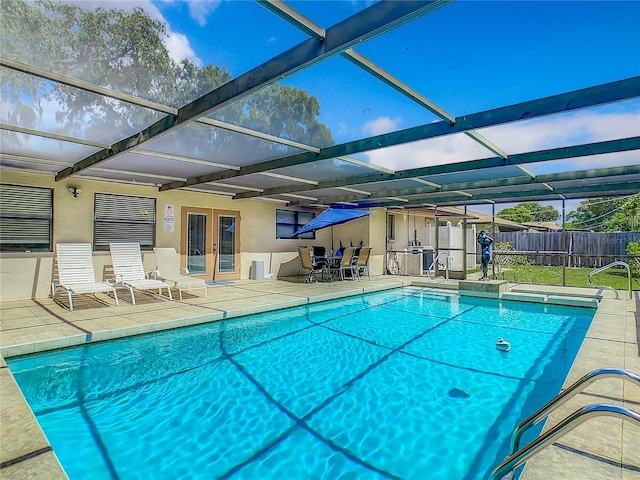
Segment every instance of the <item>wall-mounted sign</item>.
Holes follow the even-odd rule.
[[[173,232],[175,224],[174,205],[170,204],[166,204],[164,211],[164,232]]]

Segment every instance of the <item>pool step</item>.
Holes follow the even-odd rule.
[[[503,280],[475,281],[469,281],[461,280],[458,284],[459,294],[463,296],[467,296],[489,298],[499,298],[508,291],[508,282]]]
[[[597,308],[601,297],[597,295],[593,296],[577,295],[570,293],[559,295],[542,293],[532,293],[530,291],[513,291],[513,288],[510,292],[506,292],[501,295],[501,299],[508,300],[521,301],[535,303],[544,303],[556,305],[570,306],[590,308]]]
[[[582,307],[593,308],[597,308],[599,304],[599,299],[595,298],[590,298],[578,296],[566,295],[549,295],[547,299],[547,303],[551,304],[560,305]]]
[[[547,303],[548,295],[523,292],[507,292],[502,294],[501,299],[508,300],[518,301],[522,301],[536,303]]]
[[[541,286],[538,288],[536,288],[537,292],[533,292],[531,286],[514,286],[510,288],[510,292],[534,293],[538,294],[551,295],[555,295],[557,290],[550,289],[548,286]],[[578,297],[593,299],[602,299],[603,297],[602,293],[598,290],[583,289],[584,291],[573,290],[573,291],[564,294],[561,296]],[[544,291],[545,287],[546,287],[548,291]]]
[[[580,289],[576,288],[569,291],[558,294],[555,288],[548,286],[515,285],[509,289],[509,293],[501,298],[516,300],[559,305],[592,308],[597,308],[600,301],[603,297],[601,290]]]
[[[412,280],[411,285],[414,286],[431,288],[438,289],[452,290],[457,291],[458,289],[458,283],[456,282],[446,281],[442,280],[441,282],[436,282],[432,280],[426,281],[428,280]]]

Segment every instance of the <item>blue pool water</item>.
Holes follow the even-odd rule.
[[[464,297],[415,288],[406,288],[147,335],[99,343],[6,360],[70,479],[299,479],[483,479],[506,456],[510,434],[518,422],[558,393],[596,311]],[[511,342],[511,351],[505,354],[494,347],[500,336]]]

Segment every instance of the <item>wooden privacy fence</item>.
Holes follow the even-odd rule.
[[[566,231],[568,232],[497,232],[494,236],[495,242],[509,242],[516,251],[527,255],[531,259],[535,259],[536,264],[545,265],[563,265],[563,258],[567,257],[566,266],[585,267],[599,267],[617,260],[627,261],[626,247],[629,242],[640,241],[640,232],[599,233]]]

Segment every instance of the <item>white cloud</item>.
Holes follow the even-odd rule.
[[[543,149],[629,137],[638,134],[640,123],[640,113],[625,113],[617,112],[603,113],[594,109],[568,114],[515,123],[481,130],[480,132],[509,153],[518,153]]]
[[[177,62],[178,62],[185,58],[198,66],[202,66],[202,61],[195,53],[191,47],[188,38],[184,34],[168,31],[168,35],[165,41],[165,45],[171,58]]]
[[[270,44],[275,43],[277,39],[275,38],[277,37],[273,36],[269,38],[268,38],[266,42],[266,44]]]
[[[337,125],[337,129],[335,133],[339,135],[344,135],[348,130],[348,126],[347,122],[341,121],[339,121]]]
[[[372,151],[367,154],[371,163],[396,170],[400,170],[428,166],[453,163],[468,160],[493,156],[490,152],[463,134],[449,136],[420,141]]]
[[[200,0],[190,0],[186,3],[188,3],[189,12],[190,16],[198,25],[202,27],[206,25],[208,18],[219,6],[221,2],[220,0],[210,0],[206,1]]]
[[[638,135],[640,120],[640,111],[610,111],[603,108],[586,110],[570,114],[555,116],[483,129],[478,132],[508,154],[520,153],[629,137]],[[394,169],[404,169],[435,165],[446,164],[495,156],[495,155],[462,133],[372,151],[367,153],[370,163]],[[577,158],[550,163],[555,171],[605,167],[632,164],[632,157],[637,160],[637,151],[617,154]],[[371,134],[379,125],[382,132],[386,131],[385,122],[377,120],[370,125]],[[539,170],[545,164],[529,164],[527,168]]]
[[[100,7],[107,10],[112,9],[124,10],[128,12],[137,7],[141,8],[154,20],[162,22],[167,25],[167,35],[163,40],[170,56],[174,61],[178,62],[185,58],[199,66],[203,64],[202,60],[196,55],[190,44],[188,37],[184,34],[179,33],[172,30],[170,25],[155,4],[148,0],[133,0],[124,2],[120,0],[77,0],[76,4],[87,10],[95,10]],[[206,19],[220,4],[220,0],[212,1],[203,1],[199,0],[188,2],[190,15],[201,27],[206,23]],[[165,1],[164,3],[169,4],[176,3],[173,1]]]
[[[374,136],[394,131],[399,129],[399,127],[402,123],[402,119],[398,118],[392,119],[386,116],[375,119],[364,124],[362,128],[364,133],[370,135]]]

